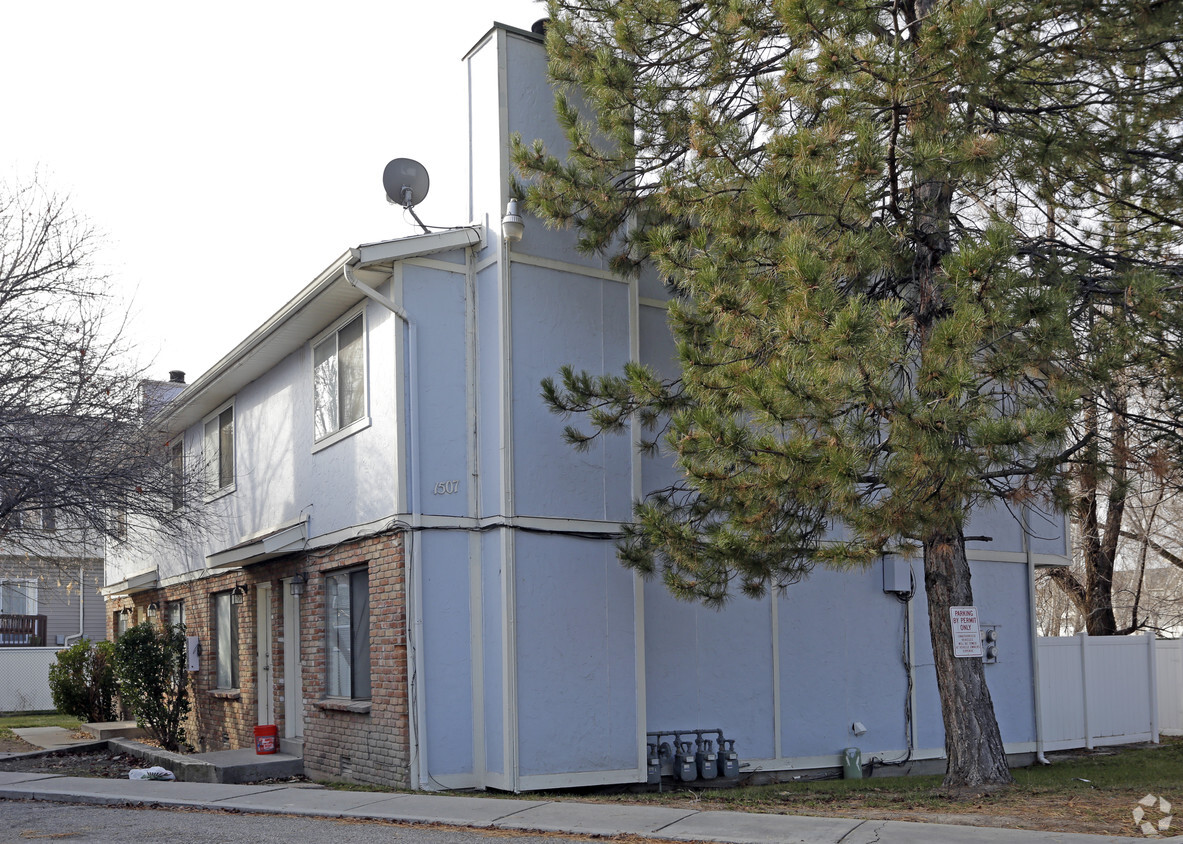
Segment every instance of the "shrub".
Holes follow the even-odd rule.
[[[54,705],[60,713],[80,718],[85,722],[108,722],[116,719],[116,703],[117,683],[115,673],[115,645],[107,641],[92,643],[84,637],[76,644],[58,653],[56,663],[49,668],[49,684]]]
[[[185,637],[182,625],[161,628],[146,622],[133,627],[121,636],[115,646],[117,671],[122,702],[135,717],[138,725],[149,733],[166,750],[177,751],[186,746],[183,724],[190,709]]]

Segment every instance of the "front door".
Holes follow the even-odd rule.
[[[274,676],[272,668],[272,628],[273,616],[271,600],[272,590],[270,583],[260,583],[257,587],[257,616],[256,614],[258,685],[258,725],[269,725],[274,723],[274,699],[275,695]]]

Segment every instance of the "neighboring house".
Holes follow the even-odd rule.
[[[618,563],[612,539],[637,497],[672,480],[670,460],[639,455],[629,437],[602,438],[580,454],[561,441],[564,420],[547,412],[538,383],[565,362],[595,372],[617,372],[632,358],[671,374],[675,352],[665,324],[665,290],[652,272],[626,281],[572,248],[573,234],[528,221],[520,244],[503,241],[498,224],[509,197],[508,141],[513,132],[564,146],[553,117],[540,36],[497,24],[468,54],[472,225],[351,248],[171,403],[159,422],[186,465],[206,472],[208,494],[177,506],[203,508],[212,521],[202,537],[167,545],[134,529],[108,553],[106,591],[112,632],[155,608],[162,618],[183,622],[201,645],[190,740],[203,750],[251,746],[255,724],[276,723],[287,742],[301,742],[308,774],[425,789],[474,787],[512,790],[645,781],[652,732],[718,728],[734,741],[747,771],[783,772],[836,765],[845,746],[888,759],[941,757],[943,736],[920,577],[912,578],[906,561],[859,573],[816,572],[808,581],[758,601],[738,597],[721,612],[672,600],[660,582],[645,582]],[[1009,752],[1038,750],[1033,678],[1033,566],[1067,562],[1063,518],[1042,519],[1026,536],[1009,511],[981,513],[968,533],[993,537],[970,545],[981,622],[996,629],[1001,652],[986,671]],[[916,590],[910,605],[896,593]]]
[[[0,536],[0,646],[62,646],[84,636],[93,640],[105,639],[106,626],[104,601],[98,590],[103,584],[103,557],[101,545],[91,542],[80,546],[74,539],[67,541],[57,539],[59,528],[51,514],[44,525],[35,527],[43,536],[23,543],[26,547],[14,547]]]

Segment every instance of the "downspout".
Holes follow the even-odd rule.
[[[1032,676],[1036,740],[1036,749],[1035,758],[1040,764],[1047,765],[1051,764],[1044,754],[1044,732],[1043,728],[1039,670],[1038,632],[1035,580],[1035,567],[1033,555],[1030,545],[1029,522],[1025,504],[1022,508],[1022,537],[1028,572],[1028,587],[1031,639]]]
[[[408,334],[407,368],[408,372],[408,453],[411,465],[409,488],[412,530],[417,531],[422,525],[422,512],[420,498],[419,421],[417,409],[418,403],[417,328],[405,310],[389,298],[351,275],[350,263],[341,265],[345,281],[364,295],[388,310],[405,324]],[[408,710],[411,721],[409,743],[411,757],[409,761],[410,787],[418,790],[421,779],[419,768],[421,761],[418,737],[418,731],[423,720],[420,708],[422,702],[418,687],[421,682],[418,645],[422,640],[423,617],[421,608],[422,580],[421,545],[412,539],[411,554],[405,557],[411,569],[407,577],[409,605],[408,610],[411,626],[408,637],[408,689],[409,693]],[[411,677],[418,678],[418,682],[411,681]]]

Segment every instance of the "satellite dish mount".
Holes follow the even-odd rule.
[[[397,158],[390,161],[384,168],[382,180],[388,202],[401,206],[409,212],[425,233],[430,233],[428,227],[423,223],[415,212],[414,207],[422,201],[428,193],[430,181],[426,168],[416,160],[405,158]]]

